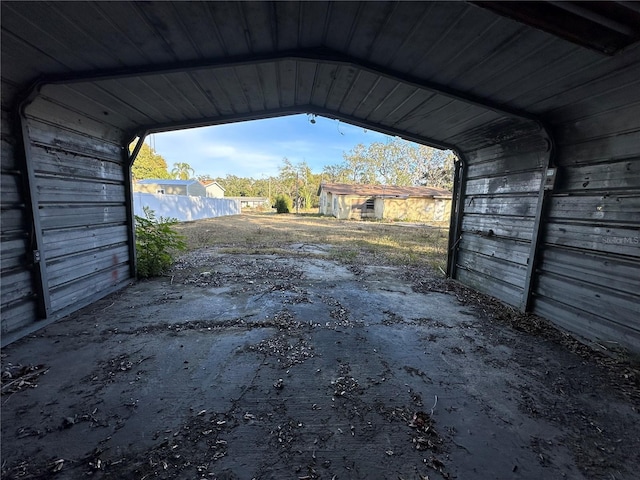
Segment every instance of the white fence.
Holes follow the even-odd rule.
[[[163,217],[170,217],[178,219],[178,221],[187,221],[231,215],[237,215],[241,213],[241,209],[239,201],[230,199],[220,198],[211,198],[191,196],[156,194],[136,192],[133,195],[135,215],[144,217],[143,207],[148,207],[155,212],[156,218]]]

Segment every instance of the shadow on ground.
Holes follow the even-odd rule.
[[[623,363],[600,361],[543,336],[520,331],[473,308],[462,292],[448,293],[431,273],[399,267],[340,264],[323,258],[324,248],[298,246],[293,256],[221,255],[213,248],[185,254],[169,276],[136,284],[3,349],[2,443],[2,478],[81,478],[130,479],[172,478],[265,479],[446,479],[635,478],[640,461],[640,423],[637,369]]]

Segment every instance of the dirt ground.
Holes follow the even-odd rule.
[[[276,254],[224,253],[216,246],[185,253],[168,276],[139,282],[2,350],[2,478],[193,479],[635,479],[640,465],[640,377],[634,364],[598,353],[533,317],[525,316],[443,279],[425,266],[389,265],[366,256],[339,260],[321,243],[297,243]]]

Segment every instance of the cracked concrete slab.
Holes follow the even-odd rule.
[[[312,256],[219,254],[214,248],[190,253],[179,262],[170,276],[138,283],[3,349],[3,370],[34,364],[46,366],[46,373],[31,376],[23,388],[6,391],[2,398],[2,478],[61,478],[195,478],[282,479],[432,478],[535,479],[634,478],[640,459],[640,416],[636,397],[622,394],[600,365],[547,340],[486,319],[447,292],[417,292],[404,267],[377,265],[344,265],[322,257],[325,247],[305,248]]]

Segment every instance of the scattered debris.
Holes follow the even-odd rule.
[[[220,255],[218,251],[209,250],[188,256],[189,265],[174,269],[175,281],[157,279],[168,291],[147,301],[159,303],[179,300],[182,284],[207,287],[224,286],[247,292],[252,306],[265,294],[269,308],[263,313],[223,320],[167,321],[145,324],[130,322],[95,329],[98,333],[112,333],[118,342],[142,345],[147,334],[161,334],[188,347],[188,338],[208,344],[227,334],[236,336],[255,328],[262,330],[259,343],[247,346],[248,339],[233,346],[233,354],[250,357],[257,367],[238,383],[241,395],[230,395],[229,409],[223,413],[211,413],[228,399],[214,396],[216,377],[191,357],[180,357],[178,362],[191,362],[184,375],[195,380],[194,390],[210,384],[210,393],[197,398],[186,417],[159,410],[153,421],[166,422],[160,427],[150,428],[149,445],[122,454],[106,441],[80,461],[42,455],[37,465],[32,458],[23,462],[19,455],[2,467],[2,478],[48,478],[60,471],[66,477],[91,476],[107,479],[244,478],[236,469],[240,447],[261,449],[254,455],[261,458],[254,470],[263,476],[265,470],[287,478],[364,478],[367,458],[340,458],[340,448],[376,446],[380,463],[405,478],[450,478],[448,448],[455,444],[455,428],[436,424],[434,416],[439,399],[425,394],[442,380],[428,359],[412,363],[428,372],[400,363],[386,364],[384,342],[363,337],[366,356],[356,362],[348,356],[359,337],[359,331],[340,327],[359,327],[357,305],[346,299],[343,306],[331,290],[312,296],[326,305],[317,305],[324,318],[310,314],[310,305],[290,306],[310,302],[308,291],[296,282],[303,274],[281,257]],[[535,407],[526,413],[570,426],[585,439],[577,443],[569,437],[565,448],[572,449],[582,471],[598,479],[618,466],[606,466],[625,455],[634,463],[638,455],[606,435],[620,434],[620,427],[609,425],[591,411],[585,410],[577,392],[583,394],[587,389],[567,373],[546,365],[544,369],[530,360],[525,365],[544,389],[521,390],[518,384],[508,388],[522,408]],[[109,390],[116,391],[118,416],[111,416],[104,404],[83,412],[62,404],[42,426],[23,417],[6,435],[38,441],[47,435],[62,437],[84,434],[86,426],[106,426],[109,420],[114,431],[125,426],[128,418],[150,414],[141,394],[139,407],[131,384],[146,358],[141,351],[112,356],[124,350],[123,346],[104,351],[99,368],[88,378],[92,391],[78,392],[77,396],[95,394],[101,384],[113,384]],[[435,349],[433,344],[453,333],[441,329],[479,329],[474,317],[460,323],[434,314],[432,318],[403,317],[388,306],[381,323],[390,327],[398,324],[403,333],[416,329],[426,352],[443,350],[475,359],[475,345],[451,348],[453,341]],[[528,445],[544,465],[555,467],[552,444],[541,440]],[[631,391],[638,378],[636,368],[617,369],[619,383]],[[321,349],[323,339],[335,340],[340,335],[338,370],[333,372],[333,351]],[[445,280],[414,277],[424,287],[447,289]],[[353,274],[375,273],[375,268],[353,264],[348,268]],[[37,387],[36,377],[25,376],[18,390]],[[8,383],[18,378],[6,375],[3,370],[2,394],[11,393]],[[493,355],[494,335],[480,355]],[[448,395],[445,411],[455,412]],[[28,407],[39,416],[42,404]],[[300,379],[304,379],[305,391],[299,395]],[[352,360],[354,372],[342,357]],[[101,438],[103,430],[89,432]],[[558,407],[550,403],[560,395]],[[396,329],[382,328],[382,332],[393,333]],[[415,357],[422,359],[422,346]],[[109,313],[119,308],[111,303]],[[515,361],[527,360],[512,354]]]
[[[63,459],[59,459],[57,460],[56,460],[50,464],[50,468],[51,472],[56,473],[62,470],[65,460]]]
[[[633,362],[625,353],[618,351],[614,348],[608,349],[598,344],[589,345],[582,342],[572,335],[558,328],[549,321],[531,313],[523,313],[491,296],[480,293],[471,289],[454,280],[436,276],[428,269],[422,268],[407,268],[403,276],[413,283],[412,287],[414,291],[424,293],[436,292],[453,294],[462,305],[470,306],[474,312],[484,319],[507,325],[515,330],[550,340],[585,359],[596,362],[601,366],[607,369],[610,383],[615,386],[625,397],[635,402],[640,402],[640,370],[637,361]],[[433,323],[434,326],[446,326]]]
[[[285,309],[280,312],[271,319],[265,320],[264,324],[278,328],[279,331],[273,336],[262,341],[256,345],[247,346],[247,350],[261,353],[267,356],[276,357],[276,360],[280,367],[286,369],[293,365],[302,363],[308,359],[314,357],[314,351],[313,347],[306,339],[302,337],[302,332],[310,327],[308,324],[304,324],[296,320],[292,313]]]
[[[442,450],[444,441],[435,429],[433,417],[433,410],[437,403],[437,395],[435,401],[431,415],[423,411],[419,411],[414,413],[411,420],[407,425],[414,429],[415,433],[411,438],[416,450],[421,451],[427,450],[439,454]],[[444,469],[444,463],[435,457],[430,457],[430,465],[446,478],[449,478]]]
[[[334,390],[333,395],[336,397],[347,397],[353,394],[363,394],[363,388],[361,388],[357,380],[353,376],[347,375],[349,376],[341,376],[331,382],[331,384]]]
[[[186,285],[193,285],[205,288],[218,288],[234,282],[243,284],[242,291],[262,290],[266,292],[273,291],[285,291],[290,290],[291,283],[277,285],[277,281],[285,280],[289,282],[293,280],[302,278],[303,274],[300,270],[292,269],[290,265],[270,256],[263,256],[260,262],[253,260],[242,260],[242,257],[231,255],[224,255],[219,252],[206,249],[192,251],[180,256],[172,267],[172,272],[178,281]]]
[[[1,395],[13,394],[25,389],[38,387],[37,378],[45,374],[50,370],[44,365],[14,365],[9,363],[3,367],[1,376],[2,380]]]
[[[435,457],[432,456],[427,459],[422,460],[424,463],[435,470],[446,480],[451,479],[451,475],[445,470],[445,465],[442,461]]]
[[[83,379],[98,383],[102,385],[113,383],[116,381],[116,376],[132,370],[144,362],[154,357],[154,355],[132,359],[135,355],[141,351],[141,349],[132,353],[124,353],[103,362],[99,362],[96,371]]]

